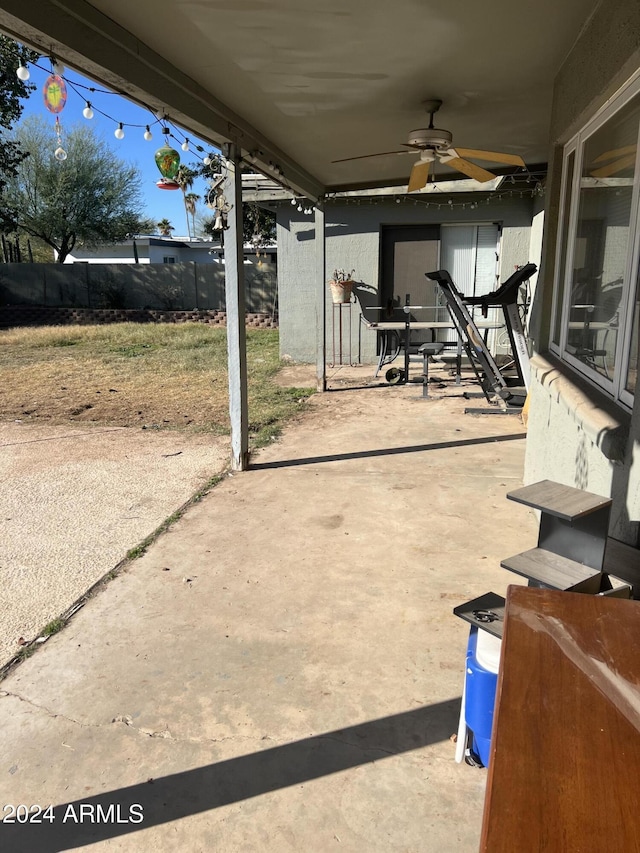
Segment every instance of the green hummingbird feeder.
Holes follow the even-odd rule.
[[[179,185],[175,179],[177,175],[180,164],[180,156],[178,152],[169,146],[168,141],[165,141],[165,144],[155,152],[155,161],[162,177],[156,184],[157,188],[168,190],[179,189]]]

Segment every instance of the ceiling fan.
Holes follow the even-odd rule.
[[[433,127],[433,117],[443,103],[440,99],[431,99],[423,103],[430,117],[429,126],[411,131],[407,143],[403,143],[408,150],[391,151],[353,157],[332,161],[334,163],[345,162],[393,154],[405,154],[420,151],[420,158],[413,166],[408,185],[408,192],[419,190],[426,186],[432,165],[436,160],[481,183],[493,180],[497,176],[465,158],[470,158],[517,166],[526,169],[526,165],[520,156],[505,153],[465,148],[452,148],[452,135],[450,131]]]

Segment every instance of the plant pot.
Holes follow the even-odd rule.
[[[332,281],[330,283],[333,303],[338,304],[349,303],[351,300],[351,295],[354,282],[353,280],[339,281]]]

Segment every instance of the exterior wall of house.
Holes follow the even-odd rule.
[[[173,263],[186,263],[193,262],[201,264],[219,263],[223,248],[217,243],[206,241],[191,241],[157,237],[140,237],[135,240],[139,264],[157,264],[170,263],[164,258],[173,258]],[[101,246],[89,249],[78,248],[66,257],[64,264],[84,263],[107,264],[136,263],[132,240],[120,244]],[[259,249],[260,258],[252,247],[245,246],[245,264],[253,264],[262,266],[264,263],[275,264],[277,252],[274,246]]]
[[[562,148],[640,67],[640,4],[635,0],[618,0],[614,3],[600,3],[556,77],[551,127],[549,175],[547,190],[543,259],[532,317],[532,335],[536,352],[533,363],[525,470],[525,483],[549,479],[611,497],[614,501],[610,534],[632,545],[639,545],[640,513],[640,394],[636,394],[633,411],[615,403],[603,392],[584,380],[569,366],[548,352],[560,200]]]
[[[532,217],[539,204],[530,194],[505,190],[502,200],[494,196],[487,205],[483,197],[477,209],[450,208],[444,196],[441,203],[418,201],[406,196],[382,200],[378,198],[343,201],[328,203],[325,210],[326,252],[327,277],[336,269],[355,270],[354,279],[374,291],[379,289],[380,265],[380,234],[382,225],[449,224],[480,224],[496,222],[502,225],[500,281],[508,277],[516,266],[530,262],[539,263],[539,221],[532,232]],[[289,204],[283,204],[277,213],[279,318],[281,355],[303,363],[315,363],[316,294],[315,285],[315,227],[313,218],[296,212]],[[360,308],[354,303],[350,309],[335,309],[332,304],[329,287],[325,285],[327,312],[327,346],[329,362],[340,355],[339,312],[342,311],[342,358],[353,362],[372,363],[376,361],[376,333],[360,324]],[[455,205],[476,203],[480,198],[471,196],[455,197]]]
[[[87,250],[79,247],[66,257],[64,264],[85,263],[108,264],[119,263],[136,263],[132,243],[126,243],[105,247],[100,250]],[[140,264],[146,264],[150,263],[149,256],[149,243],[137,244],[138,258]]]
[[[175,263],[186,262],[210,263],[217,257],[219,246],[208,241],[202,242],[190,242],[173,239],[164,239],[160,237],[141,237],[136,239],[136,247],[139,264],[162,264],[165,257],[173,257]],[[131,240],[124,243],[88,249],[79,247],[64,260],[66,264],[80,263],[136,263],[133,244]]]

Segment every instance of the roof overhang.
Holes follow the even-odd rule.
[[[528,163],[546,161],[553,80],[598,0],[486,0],[485,4],[405,0],[294,0],[135,0],[2,0],[0,28],[45,54],[55,54],[71,67],[157,111],[166,112],[175,123],[217,146],[231,141],[254,168],[274,177],[296,194],[314,201],[331,192],[405,185],[416,151],[404,156],[385,155],[339,163],[342,158],[402,149],[410,131],[428,124],[423,101],[436,96],[444,99],[435,124],[453,132],[454,145],[518,154]],[[437,180],[456,176],[450,168],[436,164]]]

